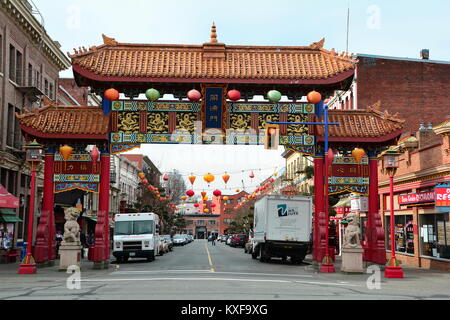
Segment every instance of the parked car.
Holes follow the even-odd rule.
[[[191,243],[192,242],[194,241],[194,236],[190,234],[189,233],[188,237]]]
[[[192,243],[191,242],[190,238],[188,234],[183,234],[181,235],[185,238],[186,244]]]
[[[231,244],[232,237],[235,235],[228,235],[226,240],[226,244],[228,245],[232,245]]]
[[[165,239],[160,237],[159,246],[159,255],[162,256],[166,253],[168,253],[169,252],[169,248],[168,244],[165,240]]]
[[[246,234],[236,234],[238,235],[234,235],[231,239],[230,246],[235,247],[245,247],[245,245],[248,241],[248,238]]]
[[[186,237],[180,234],[175,234],[173,238],[173,242],[174,246],[183,246],[187,244],[187,242]]]
[[[170,235],[160,235],[160,238],[163,238],[165,240],[168,245],[169,251],[173,251],[173,247],[174,245],[172,239]]]
[[[218,241],[222,242],[226,242],[226,240],[227,236],[225,235],[220,235],[218,239]]]
[[[254,239],[253,238],[249,238],[249,241],[245,244],[244,251],[245,253],[252,254],[253,252],[254,243]]]

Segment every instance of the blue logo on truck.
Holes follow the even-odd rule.
[[[291,208],[289,209],[287,208],[289,207],[285,204],[281,205],[278,205],[277,210],[278,208],[278,216],[281,217],[285,217],[290,216],[299,215],[299,212],[296,210]]]
[[[287,216],[287,205],[278,205],[278,215],[279,217],[283,217]]]

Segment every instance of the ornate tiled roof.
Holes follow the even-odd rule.
[[[354,138],[358,137],[368,141],[377,139],[388,136],[393,136],[394,139],[400,136],[404,121],[385,113],[370,108],[366,110],[329,110],[329,121],[333,123],[340,123],[339,127],[334,125],[329,127],[329,135],[331,141],[345,141],[345,139]],[[318,136],[324,136],[324,126],[316,126],[315,130]]]
[[[92,106],[64,106],[48,105],[42,108],[16,115],[19,119],[22,129],[26,132],[40,138],[62,138],[69,137],[74,138],[78,137],[83,138],[92,138],[94,139],[103,138],[107,139],[109,127],[109,117],[104,115],[101,108]]]
[[[185,82],[191,79],[197,79],[201,81],[218,80],[223,82],[268,81],[272,83],[286,83],[290,84],[307,83],[336,83],[353,75],[356,62],[346,53],[337,54],[334,50],[330,51],[323,49],[324,39],[309,46],[259,46],[227,45],[218,43],[214,25],[210,43],[199,45],[147,44],[137,44],[119,43],[114,39],[103,36],[104,44],[97,47],[74,49],[75,53],[70,55],[75,73],[91,79],[107,81],[107,79],[114,81],[141,81],[162,79],[166,82]]]

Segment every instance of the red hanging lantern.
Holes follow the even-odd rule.
[[[307,98],[308,102],[312,104],[316,104],[320,102],[322,100],[322,96],[319,92],[313,91],[309,93],[308,92]]]
[[[223,194],[222,193],[220,190],[215,190],[213,193],[214,196],[219,197]]]
[[[95,163],[98,162],[98,158],[99,160],[100,154],[98,148],[95,146],[94,146],[90,153],[92,161],[93,162]]]
[[[193,102],[197,102],[200,101],[201,97],[201,93],[197,90],[193,89],[194,90],[190,90],[187,95],[189,100]]]
[[[188,190],[186,193],[187,196],[189,197],[193,197],[195,194],[196,193],[192,190]]]
[[[164,181],[168,181],[169,179],[169,175],[167,174],[165,174],[163,178]]]
[[[195,202],[194,207],[198,208],[200,206],[197,202],[196,204]]]
[[[202,198],[205,198],[207,194],[206,192],[201,192]]]
[[[211,207],[214,208],[216,207],[216,204],[211,204]]]
[[[146,179],[143,179],[142,182],[145,186],[146,185],[150,182]]]
[[[329,165],[330,164],[332,164],[334,160],[335,156],[334,151],[330,148],[328,151],[327,157]]]
[[[237,101],[241,99],[241,93],[237,90],[232,90],[228,92],[228,98],[232,101]]]
[[[112,102],[118,100],[120,96],[120,93],[115,89],[112,88],[105,91],[104,96],[105,98]]]
[[[148,189],[151,191],[153,191],[153,187],[150,185],[149,184]]]
[[[225,184],[227,184],[230,178],[230,175],[226,174],[222,176],[222,178]]]
[[[275,182],[275,180],[276,179],[272,178],[269,180],[271,183]]]

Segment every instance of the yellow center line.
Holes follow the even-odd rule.
[[[208,257],[210,267],[211,267],[210,271],[214,273],[215,272],[215,268],[214,270],[213,265],[211,255],[208,248],[208,243],[206,240],[205,246]]]

